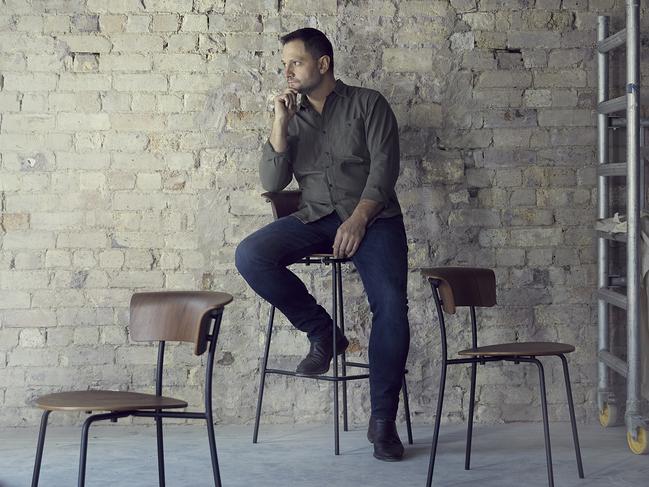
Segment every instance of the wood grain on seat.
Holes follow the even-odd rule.
[[[168,397],[132,392],[96,390],[94,391],[83,391],[55,393],[41,396],[35,400],[35,404],[39,407],[46,410],[87,411],[122,411],[175,408],[186,408],[188,404],[184,401]]]
[[[497,344],[458,351],[458,355],[469,356],[500,356],[504,357],[513,356],[538,356],[553,355],[573,352],[576,348],[572,345],[556,342],[522,342],[518,343],[513,343]]]

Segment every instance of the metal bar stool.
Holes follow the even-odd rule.
[[[345,333],[344,322],[343,288],[342,279],[342,264],[352,261],[347,258],[334,258],[332,254],[313,254],[297,262],[299,264],[309,265],[318,263],[332,266],[332,287],[333,355],[333,375],[303,375],[291,370],[268,368],[268,361],[274,321],[275,307],[271,305],[260,375],[260,380],[253,438],[253,443],[257,443],[266,377],[271,374],[300,377],[307,379],[325,380],[333,383],[334,401],[334,454],[339,456],[339,392],[338,383],[342,382],[343,430],[348,432],[347,387],[347,382],[352,380],[369,379],[369,373],[347,375],[347,367],[369,369],[369,364],[347,361],[345,353],[340,354],[340,366],[336,346],[336,330],[339,326],[343,334]],[[300,195],[301,191],[282,191],[274,193],[270,192],[262,194],[271,204],[275,219],[292,214],[298,209]],[[408,438],[409,444],[413,444],[407,385],[405,375],[409,371],[405,370],[402,385],[402,390]]]
[[[442,364],[433,438],[426,486],[431,487],[439,433],[447,369],[449,365],[464,364],[471,364],[471,378],[467,436],[465,456],[465,470],[470,470],[470,464],[477,365],[483,365],[489,362],[507,361],[515,364],[524,363],[536,364],[539,374],[548,481],[550,487],[554,486],[547,406],[545,378],[543,365],[536,357],[543,356],[558,356],[562,363],[579,478],[584,478],[567,361],[565,355],[575,350],[574,346],[568,344],[553,342],[517,342],[478,347],[477,336],[476,307],[490,307],[496,305],[496,284],[494,272],[490,269],[453,267],[422,269],[422,274],[430,282],[440,324],[442,355]],[[461,351],[457,354],[467,358],[448,359],[446,328],[444,313],[454,314],[458,306],[468,306],[470,311],[472,338],[472,347]]]

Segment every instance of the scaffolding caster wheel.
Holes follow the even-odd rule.
[[[637,439],[634,439],[631,433],[627,431],[627,439],[628,445],[630,449],[634,454],[639,455],[644,455],[649,453],[649,436],[646,429],[642,428],[637,428]]]
[[[608,428],[609,427],[615,426],[620,424],[620,413],[617,405],[605,403],[603,408],[599,414],[599,421],[602,427]]]

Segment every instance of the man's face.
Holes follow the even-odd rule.
[[[282,63],[284,67],[284,73],[288,83],[288,87],[293,89],[302,94],[308,94],[320,85],[323,79],[323,75],[320,71],[318,65],[318,60],[313,57],[305,48],[303,41],[299,40],[295,40],[287,43],[283,46],[282,55]]]

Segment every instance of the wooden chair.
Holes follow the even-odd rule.
[[[352,261],[348,258],[335,258],[332,253],[327,254],[314,254],[306,257],[297,263],[308,265],[319,263],[332,266],[332,313],[333,329],[333,375],[304,376],[291,370],[268,368],[268,362],[275,312],[275,307],[271,306],[265,341],[264,354],[261,365],[260,380],[253,437],[253,443],[257,443],[265,384],[266,375],[273,374],[292,376],[333,382],[334,390],[333,412],[334,420],[334,454],[339,455],[339,396],[338,383],[342,381],[343,430],[348,432],[347,382],[351,380],[368,379],[370,374],[363,374],[347,375],[347,368],[351,367],[365,370],[369,369],[369,364],[347,361],[345,352],[340,355],[340,372],[338,355],[336,349],[336,330],[339,326],[344,335],[344,322],[342,264]],[[298,210],[301,192],[297,190],[288,190],[279,192],[268,192],[261,195],[271,204],[274,219],[277,219],[291,214]],[[409,444],[413,443],[406,378],[407,370],[405,370],[402,384],[402,388],[408,440]]]
[[[584,478],[567,361],[565,355],[575,350],[574,346],[568,344],[552,342],[520,342],[483,346],[478,346],[477,336],[476,307],[493,307],[496,303],[496,282],[494,272],[489,269],[453,267],[423,269],[422,274],[430,282],[440,324],[442,355],[442,365],[434,430],[427,481],[427,487],[431,486],[439,434],[447,369],[448,365],[471,364],[471,378],[467,436],[465,456],[465,469],[469,471],[470,463],[477,365],[492,362],[505,361],[517,364],[522,362],[534,364],[538,367],[544,431],[548,480],[550,487],[554,486],[549,430],[544,369],[537,357],[544,356],[558,356],[562,362],[579,477]],[[444,313],[454,314],[459,306],[470,308],[472,339],[472,347],[457,353],[464,358],[448,359],[446,329]]]
[[[89,428],[96,421],[109,420],[114,423],[120,418],[131,416],[154,418],[156,423],[159,485],[165,486],[162,418],[202,419],[206,421],[214,482],[216,487],[221,486],[213,424],[212,405],[212,374],[215,350],[224,307],[234,299],[229,294],[214,292],[188,292],[172,291],[168,292],[135,293],[130,301],[130,336],[135,341],[159,341],[155,386],[155,395],[132,392],[97,390],[55,393],[37,397],[35,405],[43,410],[31,487],[38,485],[44,442],[48,418],[52,411],[108,411],[107,413],[93,414],[86,419],[82,426],[78,486],[83,487],[85,483],[87,449]],[[205,411],[199,412],[174,411],[188,406],[186,401],[162,396],[162,384],[165,341],[193,342],[195,355],[202,355],[207,349],[208,353],[204,386],[204,397]]]

